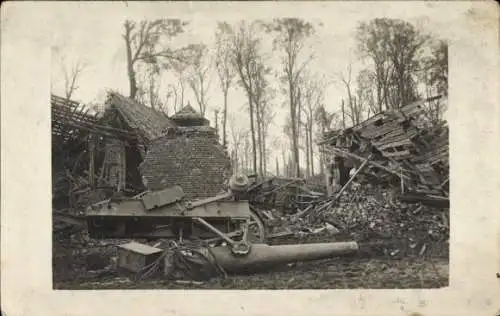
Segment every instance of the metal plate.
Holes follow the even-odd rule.
[[[116,203],[110,203],[108,208],[107,206],[97,209],[89,209],[86,214],[88,217],[95,216],[111,217],[116,216],[121,217],[133,216],[156,217],[199,217],[216,217],[246,218],[250,217],[250,210],[248,201],[224,201],[214,202],[194,208],[189,210],[180,203],[173,204],[148,211],[145,210],[142,201],[138,200],[129,200]]]
[[[185,194],[180,186],[176,186],[159,191],[149,192],[142,197],[142,201],[146,210],[150,210],[177,202],[184,198]]]

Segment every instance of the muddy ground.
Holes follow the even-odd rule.
[[[135,281],[133,275],[127,275],[112,268],[111,258],[116,255],[116,247],[104,241],[96,241],[92,246],[78,249],[66,249],[58,248],[57,255],[54,259],[54,289],[344,289],[367,288],[371,289],[414,288],[436,288],[448,286],[448,243],[410,245],[398,240],[373,240],[360,243],[360,253],[346,257],[310,262],[304,262],[288,264],[265,271],[247,275],[229,275],[225,278],[217,277],[205,282],[198,282],[179,280],[162,280],[161,276],[154,279]],[[321,236],[312,238],[288,238],[284,240],[275,240],[275,244],[305,243],[333,241],[332,237]],[[338,237],[334,240],[343,239]]]

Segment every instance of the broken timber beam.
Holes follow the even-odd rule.
[[[312,205],[306,209],[302,212],[299,213],[295,216],[298,218],[304,217],[307,213],[313,212],[317,214],[321,212],[328,207],[329,207],[335,203],[340,198],[342,194],[350,185],[356,177],[366,166],[370,161],[372,157],[372,155],[370,155],[362,164],[351,177],[341,189],[335,196],[333,199],[322,205],[317,208],[312,208]]]
[[[332,151],[336,153],[337,154],[345,155],[363,162],[367,161],[367,159],[363,157],[359,156],[355,154],[340,150],[334,147],[332,147],[328,149],[325,149],[325,151]],[[410,177],[406,176],[407,175],[400,174],[396,171],[390,169],[378,163],[373,161],[369,161],[369,164],[386,171],[398,177],[399,178],[403,177],[404,178],[410,180]]]
[[[372,155],[370,155],[355,172],[347,182],[336,195],[334,201],[338,200],[343,192],[348,188],[355,178],[366,166],[370,161],[372,157]]]

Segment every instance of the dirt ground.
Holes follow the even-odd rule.
[[[267,271],[246,275],[230,275],[225,278],[215,278],[205,282],[199,282],[172,280],[163,280],[158,278],[136,282],[131,276],[127,276],[112,269],[106,269],[115,251],[115,247],[109,245],[81,250],[77,253],[68,249],[68,257],[60,257],[54,260],[54,289],[344,289],[367,288],[372,289],[413,288],[436,288],[448,286],[448,245],[443,243],[426,246],[424,253],[420,247],[411,248],[401,242],[384,240],[360,243],[360,253],[352,256],[318,261],[287,264]],[[325,238],[318,237],[305,240],[290,239],[274,242],[279,243],[324,242]]]
[[[111,275],[101,276],[100,280],[86,280],[82,282],[64,282],[55,284],[55,289],[240,289],[354,289],[358,288],[377,289],[410,288],[436,288],[448,286],[448,260],[438,259],[428,260],[410,259],[396,260],[366,259],[349,261],[332,259],[313,263],[300,263],[284,269],[249,275],[232,276],[222,279],[216,279],[206,282],[185,282],[154,280],[150,280],[139,282],[134,282],[128,278]]]

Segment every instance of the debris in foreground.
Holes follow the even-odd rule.
[[[235,273],[246,273],[258,271],[263,269],[295,262],[301,262],[325,259],[357,253],[359,248],[357,242],[342,242],[284,245],[253,244],[247,254],[237,254],[228,246],[211,247],[206,245],[173,247],[163,249],[134,242],[120,246],[121,250],[118,259],[118,268],[123,268],[140,275],[140,279],[151,277],[163,269],[166,277],[179,277],[181,272],[183,278],[187,277],[197,281],[210,279],[215,276],[225,276],[226,272]],[[154,256],[155,260],[151,261]]]

